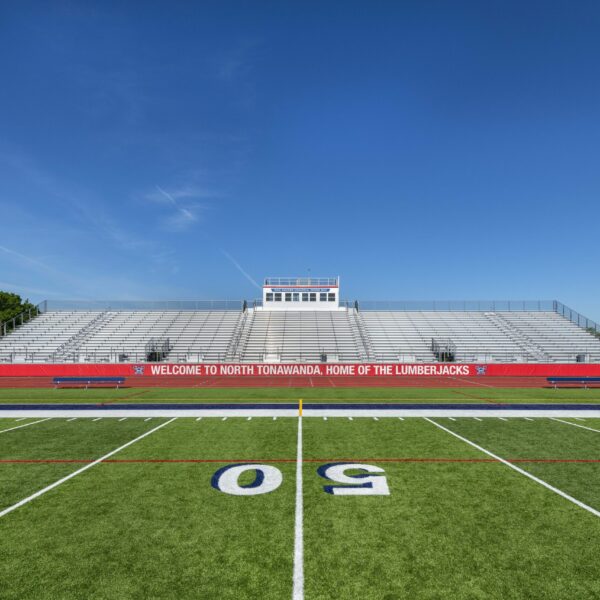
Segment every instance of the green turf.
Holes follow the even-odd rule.
[[[369,600],[505,598],[588,599],[600,597],[600,519],[498,462],[479,462],[489,457],[423,419],[372,418],[303,418],[304,540],[305,600],[365,598]],[[0,519],[0,595],[2,599],[140,598],[292,598],[297,418],[207,418],[199,419],[178,419],[111,457],[114,462],[100,464]],[[501,456],[513,459],[600,459],[600,434],[551,420],[446,418],[433,420]],[[105,419],[98,421],[56,419],[0,434],[0,460],[71,459],[93,460],[167,420]],[[323,462],[356,461],[383,467],[391,492],[389,496],[355,497],[326,495],[317,469]],[[272,493],[251,497],[230,496],[210,487],[215,470],[231,463],[269,461],[283,473],[283,485]],[[81,466],[81,464],[0,463],[0,510]],[[593,506],[600,509],[599,463],[527,463],[518,465]],[[600,420],[569,421],[600,430]],[[0,431],[17,423],[14,419],[0,419]]]
[[[26,403],[35,402],[54,403],[85,402],[89,403],[204,402],[295,402],[300,398],[308,402],[406,402],[423,403],[432,402],[473,403],[582,402],[600,402],[600,389],[495,388],[472,386],[464,388],[425,388],[391,387],[371,388],[362,387],[352,388],[150,388],[108,389],[32,389],[26,388],[0,389],[0,404],[13,402]]]

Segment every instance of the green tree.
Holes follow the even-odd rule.
[[[29,320],[29,311],[31,308],[31,317],[38,313],[36,307],[27,300],[23,300],[18,294],[8,292],[0,291],[0,324],[9,321],[20,314],[25,312],[24,319]],[[8,323],[7,330],[11,330],[13,326],[12,323]],[[20,323],[20,319],[16,322]]]

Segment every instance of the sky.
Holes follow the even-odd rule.
[[[600,322],[600,4],[596,2],[427,1],[171,2],[9,2],[0,4],[0,288],[33,299],[250,299],[260,297],[259,287],[266,276],[341,276],[342,298],[372,300],[557,299]]]

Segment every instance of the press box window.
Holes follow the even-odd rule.
[[[310,293],[310,302],[316,302],[316,293]]]
[[[305,293],[302,293],[302,301],[305,302],[309,301],[309,294],[307,292],[303,292]]]
[[[328,301],[331,302],[335,302],[335,293],[328,293]]]
[[[291,302],[292,300],[292,293],[285,293],[285,301],[287,302]]]
[[[282,299],[282,294],[280,293],[275,293],[274,295],[274,299],[276,302],[280,302]]]
[[[266,296],[266,301],[268,302],[272,302],[273,300],[273,293],[267,293]]]
[[[292,296],[294,302],[298,302],[300,299],[300,294],[298,293],[293,293]]]
[[[319,301],[322,302],[326,302],[327,300],[327,293],[320,293]]]

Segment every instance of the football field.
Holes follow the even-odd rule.
[[[441,418],[305,417],[95,418],[0,418],[0,577],[2,598],[345,598],[399,599],[432,598],[599,598],[600,586],[600,420],[589,418]]]

